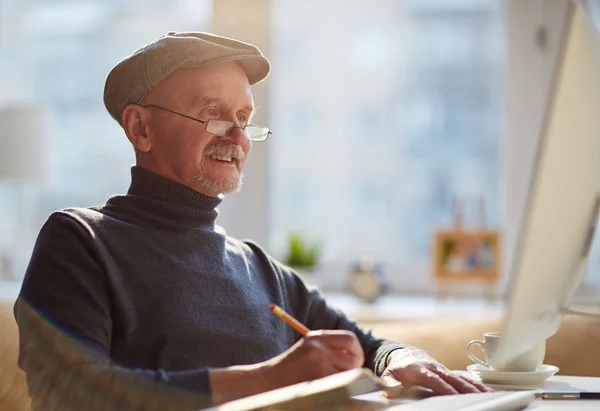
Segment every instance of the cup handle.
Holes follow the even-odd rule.
[[[469,358],[477,363],[482,365],[486,367],[489,367],[487,363],[488,362],[483,361],[476,356],[471,352],[471,347],[474,345],[479,345],[482,351],[484,350],[484,342],[479,340],[473,340],[468,343],[467,348],[467,353]]]

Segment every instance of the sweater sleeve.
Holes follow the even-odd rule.
[[[26,373],[33,411],[44,410],[193,410],[211,405],[208,368],[183,372],[167,372],[163,370],[146,370],[125,368],[111,361],[110,354],[112,330],[112,317],[111,302],[101,262],[95,251],[93,231],[68,214],[59,212],[52,214],[40,231],[14,310],[20,337],[19,366]]]

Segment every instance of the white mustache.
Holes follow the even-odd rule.
[[[230,157],[240,161],[244,159],[245,155],[243,150],[241,146],[237,145],[233,146],[228,144],[215,144],[206,148],[204,152],[204,156],[207,157],[212,155],[216,155],[226,157]]]

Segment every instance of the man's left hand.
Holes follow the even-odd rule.
[[[492,392],[493,390],[478,382],[473,381],[457,373],[451,371],[431,357],[423,350],[412,348],[394,350],[388,357],[387,365],[381,377],[384,381],[390,385],[398,385],[399,382],[402,388],[421,387],[431,391],[431,394],[438,395],[449,395],[463,393],[471,393]],[[402,395],[402,390],[394,390],[389,392],[389,396],[393,396]]]

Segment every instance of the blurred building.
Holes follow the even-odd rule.
[[[30,190],[18,190],[0,178],[0,252],[11,254],[14,276],[23,276],[37,233],[43,222],[52,211],[69,206],[87,206],[104,203],[109,195],[126,191],[129,183],[128,169],[134,162],[133,150],[119,126],[106,112],[102,100],[104,81],[111,67],[141,45],[168,31],[207,30],[212,18],[212,0],[143,1],[139,0],[0,0],[0,106],[32,104],[48,111],[49,166],[47,185],[34,185]]]
[[[273,3],[273,60],[275,69],[271,77],[272,169],[273,192],[271,197],[273,217],[271,245],[283,255],[287,233],[296,230],[324,243],[326,260],[345,263],[366,252],[383,261],[401,266],[407,273],[427,275],[433,233],[438,227],[450,225],[453,194],[467,196],[474,204],[479,196],[485,200],[488,223],[498,225],[499,153],[501,82],[504,71],[502,22],[498,2],[466,0],[454,1],[353,1],[351,8],[346,1],[302,1],[280,0]]]

